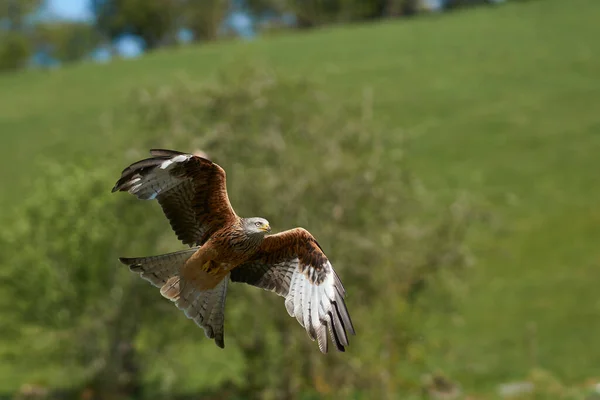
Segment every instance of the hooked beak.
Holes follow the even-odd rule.
[[[261,227],[262,232],[263,231],[268,233],[271,232],[271,228],[269,224],[267,224]]]

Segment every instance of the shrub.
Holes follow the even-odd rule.
[[[31,54],[31,49],[29,41],[23,34],[9,32],[7,33],[0,33],[0,72],[5,71],[16,70],[24,67],[27,63]]]

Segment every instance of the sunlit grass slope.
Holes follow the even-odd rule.
[[[126,114],[130,89],[173,81],[183,76],[210,81],[220,69],[232,62],[263,61],[288,74],[316,79],[340,101],[372,90],[375,116],[393,134],[405,133],[410,137],[409,157],[415,173],[441,196],[462,189],[484,200],[492,214],[491,223],[473,233],[470,242],[478,262],[470,276],[470,292],[460,307],[461,318],[439,318],[428,333],[437,337],[451,349],[439,355],[440,365],[467,386],[484,387],[524,375],[533,367],[543,367],[573,382],[600,375],[600,206],[600,46],[600,3],[596,0],[544,0],[381,24],[325,29],[304,34],[291,34],[249,42],[234,42],[160,52],[132,61],[119,61],[105,65],[81,65],[48,72],[28,72],[0,77],[0,196],[1,214],[9,214],[27,192],[28,178],[38,172],[30,167],[30,160],[45,157],[60,159],[98,158],[99,164],[122,165],[125,148],[136,146],[136,138],[144,133],[132,130]],[[119,133],[107,139],[106,131]]]

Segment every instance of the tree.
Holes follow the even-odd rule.
[[[4,34],[0,33],[0,71],[7,71],[20,69],[25,66],[31,54],[31,47],[29,41],[25,35],[17,32],[9,32]]]
[[[380,11],[380,16],[389,17],[393,17],[402,15],[405,16],[411,16],[417,13],[418,8],[419,0],[378,0],[378,7]]]
[[[8,29],[12,31],[20,31],[23,26],[23,19],[26,15],[34,10],[41,5],[41,0],[3,0],[0,4],[0,23],[4,20],[8,21]]]
[[[5,70],[14,70],[19,69],[25,66],[31,54],[31,45],[28,38],[23,30],[23,21],[25,16],[40,6],[42,0],[4,0],[0,2],[0,24],[6,23],[6,32],[0,32],[0,71]]]
[[[41,23],[36,25],[34,34],[35,42],[38,48],[49,47],[49,53],[57,59],[63,62],[71,62],[79,60],[83,58],[91,52],[100,42],[100,36],[91,24],[72,22],[56,23]]]
[[[0,313],[3,317],[2,336],[11,337],[14,345],[5,357],[18,359],[24,370],[35,370],[37,360],[46,357],[57,365],[73,365],[78,367],[70,371],[73,384],[89,382],[98,398],[114,399],[116,393],[132,395],[139,389],[139,373],[133,341],[144,321],[154,321],[160,311],[155,309],[157,297],[144,298],[143,284],[117,262],[117,257],[122,254],[118,249],[127,244],[130,251],[135,251],[132,242],[148,244],[144,252],[152,251],[151,246],[157,242],[161,230],[143,215],[142,207],[128,209],[126,198],[110,197],[112,177],[108,170],[51,162],[43,166],[44,174],[33,185],[31,195],[9,223],[13,229],[0,232],[0,264],[2,268],[0,275]]]
[[[201,1],[191,0],[181,0],[179,7],[179,21],[181,25],[191,30],[195,36],[195,40],[212,40],[216,39],[220,25],[223,21],[230,5],[230,0],[205,0]]]
[[[131,34],[140,36],[145,42],[148,49],[153,49],[159,46],[169,35],[173,35],[177,27],[178,0],[92,0],[92,7],[97,17],[96,26],[98,32],[108,39],[113,40],[124,34]]]
[[[330,23],[338,23],[369,19],[381,16],[382,10],[384,9],[383,2],[378,0],[370,0],[366,1],[362,0],[248,0],[247,5],[253,14],[260,15],[268,12],[281,13],[288,13],[295,14],[298,28],[308,28]]]

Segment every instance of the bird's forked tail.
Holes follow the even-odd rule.
[[[195,247],[177,252],[155,256],[135,258],[118,258],[122,263],[129,266],[130,271],[137,273],[144,279],[160,289],[161,295],[173,301],[177,307],[183,311],[188,318],[194,320],[196,324],[203,328],[206,336],[214,340],[219,347],[224,348],[224,312],[229,274],[210,290],[199,290],[193,285],[181,276],[181,270],[185,263],[199,248]]]

